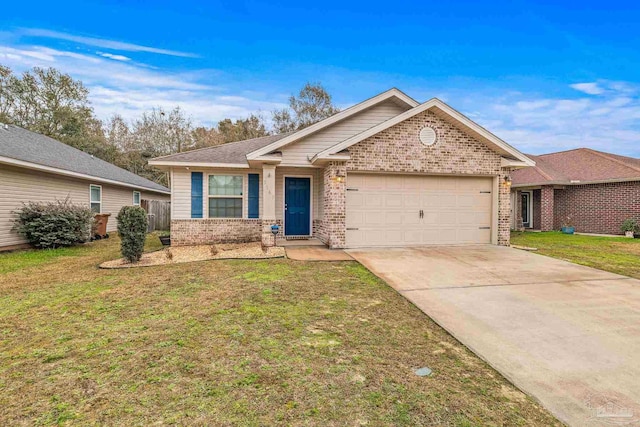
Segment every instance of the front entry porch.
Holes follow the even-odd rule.
[[[512,212],[512,229],[521,230],[550,231],[558,227],[555,220],[554,192],[557,189],[550,185],[548,186],[543,186],[520,188],[512,188],[511,201],[513,207]]]
[[[344,213],[345,209],[345,187],[344,178],[346,174],[344,164],[340,167],[332,162],[322,167],[280,167],[276,161],[271,164],[263,162],[261,175],[262,181],[260,197],[262,201],[261,215],[263,231],[263,243],[272,245],[274,241],[271,226],[276,225],[280,226],[276,241],[278,246],[306,246],[325,245],[331,248],[343,248],[345,231]]]
[[[325,243],[324,243],[319,239],[314,237],[304,238],[295,238],[295,239],[279,237],[276,241],[276,246],[285,247],[302,247],[317,246],[326,247]]]

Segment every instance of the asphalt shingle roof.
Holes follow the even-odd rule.
[[[175,162],[199,162],[229,164],[247,164],[246,155],[279,140],[291,134],[292,133],[282,133],[284,134],[273,135],[246,140],[228,143],[216,146],[193,150],[156,158],[153,160],[159,160]]]
[[[168,188],[123,169],[44,135],[29,131],[15,125],[1,126],[0,128],[0,157],[4,157],[91,176],[93,177],[111,180],[153,191],[170,192]]]
[[[526,155],[536,162],[536,166],[517,170],[512,173],[512,185],[542,184],[546,183],[563,184],[578,184],[582,182],[633,179],[640,179],[640,159],[622,156],[585,148],[581,148],[572,150],[541,155]]]

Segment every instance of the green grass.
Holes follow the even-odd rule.
[[[640,278],[640,239],[589,236],[581,235],[570,235],[559,232],[511,232],[511,244],[538,248],[538,253],[607,271],[632,277]]]
[[[380,280],[355,262],[309,263],[288,260],[252,261],[215,261],[121,270],[99,270],[98,263],[118,257],[118,237],[76,248],[51,251],[28,251],[0,254],[0,372],[0,425],[237,425],[244,426],[283,425],[333,426],[354,425],[416,426],[557,425],[557,421]],[[435,372],[431,377],[417,377],[412,370],[427,365]],[[156,238],[149,239],[148,250],[160,247]]]
[[[0,274],[7,273],[29,267],[45,264],[62,257],[76,256],[79,252],[78,248],[58,248],[60,249],[44,250],[34,250],[18,251],[5,254],[2,255],[2,261],[0,264]]]

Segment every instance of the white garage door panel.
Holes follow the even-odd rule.
[[[491,239],[492,201],[492,178],[466,177],[383,175],[366,174],[349,174],[347,181],[347,193],[346,202],[347,246],[394,246],[428,244],[467,244],[490,243]],[[423,218],[418,214],[423,210]]]

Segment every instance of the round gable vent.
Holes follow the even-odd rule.
[[[437,137],[435,130],[433,128],[426,126],[420,130],[419,137],[420,140],[424,145],[429,146],[433,145],[436,143]]]

